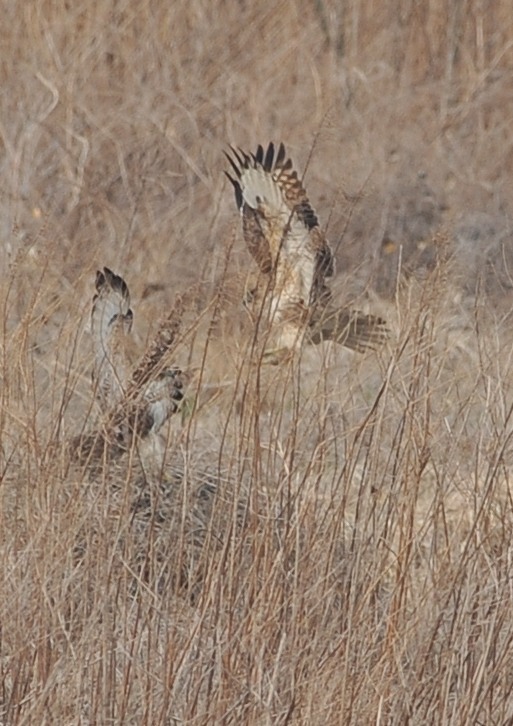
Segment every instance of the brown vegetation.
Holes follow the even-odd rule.
[[[134,3],[123,0],[8,2],[1,23],[0,204],[0,723],[5,724],[423,724],[506,724],[513,719],[512,531],[513,401],[513,246],[511,230],[513,12],[506,0],[269,3],[240,0]],[[281,368],[258,366],[266,342],[254,337],[240,302],[251,260],[243,245],[222,153],[229,143],[251,148],[272,140],[286,142],[337,255],[336,299],[384,316],[394,332],[387,349],[362,356],[323,343]],[[124,276],[131,288],[136,355],[171,345],[166,332],[177,293],[182,303],[180,335],[172,340],[172,362],[187,372],[190,384],[185,403],[162,434],[110,456],[108,445],[94,466],[71,457],[69,443],[96,426],[88,326],[95,271],[106,266]]]

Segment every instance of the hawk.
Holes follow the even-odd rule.
[[[131,367],[128,352],[129,339],[133,321],[133,312],[130,307],[130,294],[125,281],[105,266],[102,271],[97,271],[95,283],[96,293],[93,298],[91,318],[91,328],[94,352],[94,362],[92,376],[93,388],[100,407],[105,413],[123,398]]]
[[[335,265],[334,256],[291,160],[287,156],[283,143],[276,149],[272,141],[265,150],[260,144],[254,154],[231,147],[231,153],[225,153],[232,169],[225,173],[234,187],[236,202],[241,214],[243,234],[247,246],[259,269],[258,285],[246,296],[257,321],[264,313],[270,323],[273,347],[264,353],[264,360],[277,364],[299,346],[304,338],[315,344],[325,340],[332,340],[358,352],[375,348],[385,341],[388,335],[386,323],[382,318],[346,308],[336,308],[332,303],[332,296],[326,280],[334,275]]]
[[[128,287],[123,279],[105,266],[102,271],[97,271],[95,284],[96,292],[93,299],[91,325],[94,354],[94,362],[92,378],[94,391],[101,410],[111,425],[120,430],[127,424],[129,432],[135,432],[140,436],[156,433],[172,414],[176,412],[183,397],[183,378],[180,369],[163,365],[163,360],[176,335],[178,323],[173,317],[175,310],[161,325],[156,337],[136,367],[132,367],[128,354],[129,341],[133,318]]]

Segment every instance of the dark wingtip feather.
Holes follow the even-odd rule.
[[[273,165],[275,147],[274,149],[274,143],[270,142],[266,152],[265,157],[263,164],[264,170],[269,172],[272,171]]]
[[[244,168],[249,168],[251,164],[251,158],[249,154],[245,152],[239,147],[238,151],[239,153],[238,157],[240,161],[241,166],[246,167]],[[239,158],[242,157],[242,159]]]
[[[263,164],[264,158],[264,150],[261,144],[259,144],[257,148],[256,154],[253,157],[256,163]]]
[[[244,166],[244,153],[239,149],[230,144],[230,148],[237,161],[240,166]]]
[[[97,269],[95,283],[95,288],[99,293],[101,289],[102,289],[105,284],[106,280],[105,276],[103,272]]]
[[[237,177],[239,178],[241,177],[241,173],[240,168],[226,151],[223,151],[223,152]],[[238,156],[235,150],[231,147],[233,152],[236,156],[237,160],[241,163],[243,162],[239,161]]]
[[[238,181],[231,176],[226,170],[224,173],[230,181],[234,188],[235,195],[237,207],[241,209],[243,202],[243,195],[241,186]]]
[[[108,282],[113,289],[119,291],[123,297],[128,298],[129,294],[128,286],[122,277],[114,273],[113,271],[106,267],[103,267],[103,283]],[[98,281],[98,275],[97,278]]]
[[[282,165],[286,155],[285,147],[282,141],[279,146],[278,153],[276,158],[275,165],[277,167]]]

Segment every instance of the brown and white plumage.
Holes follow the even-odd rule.
[[[130,297],[128,288],[124,280],[105,266],[102,271],[97,271],[95,283],[96,293],[93,299],[91,325],[94,353],[94,364],[92,376],[96,397],[102,410],[107,411],[124,396],[130,370],[127,347],[133,319],[133,313],[130,307]]]
[[[180,402],[183,398],[184,383],[182,373],[179,369],[165,365],[165,356],[176,335],[178,323],[173,314],[161,325],[156,337],[137,366],[133,370],[127,351],[133,318],[128,287],[123,279],[106,267],[96,273],[96,293],[93,299],[92,316],[92,332],[94,353],[93,386],[102,412],[115,428],[127,424],[129,431],[143,437],[151,432],[156,433],[170,416],[177,411]]]
[[[275,331],[274,342],[275,350],[270,352],[277,362],[289,351],[297,347],[305,335],[315,344],[323,340],[332,340],[354,350],[361,351],[376,347],[386,339],[388,333],[384,319],[354,310],[333,307],[327,281],[334,273],[334,257],[303,186],[282,143],[277,150],[271,142],[265,151],[260,144],[252,154],[231,147],[231,154],[226,154],[233,173],[225,172],[233,185],[237,204],[241,212],[244,239],[259,268],[260,276],[257,287],[249,295],[260,316],[264,299],[268,301],[267,311],[271,327]]]

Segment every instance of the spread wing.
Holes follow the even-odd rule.
[[[149,347],[136,368],[132,370],[126,348],[133,320],[128,287],[123,279],[106,267],[96,273],[96,293],[93,299],[92,316],[92,332],[94,351],[93,383],[95,394],[102,410],[117,426],[124,420],[141,436],[157,432],[171,414],[176,412],[183,397],[184,380],[181,371],[174,367],[169,368],[163,364],[164,358],[177,333],[179,324],[174,315],[163,321],[155,339]]]
[[[388,336],[386,322],[381,318],[345,308],[334,308],[331,302],[331,293],[326,280],[334,274],[334,257],[299,177],[287,155],[283,143],[276,149],[271,142],[265,151],[260,144],[255,153],[249,154],[233,147],[226,155],[231,167],[230,172],[225,172],[233,185],[237,204],[242,216],[244,238],[262,273],[273,275],[271,290],[271,304],[272,322],[277,332],[275,339],[276,348],[270,352],[270,360],[279,361],[284,351],[296,348],[303,338],[301,332],[308,328],[308,338],[313,344],[329,339],[359,352],[380,346]]]
[[[127,382],[129,370],[129,363],[126,346],[132,325],[133,315],[130,305],[129,289],[123,279],[104,266],[102,271],[97,271],[95,284],[96,292],[93,301],[91,321],[94,355],[94,364],[92,377],[95,394],[102,410],[107,411],[122,398]]]
[[[334,260],[331,249],[320,228],[317,217],[310,203],[305,190],[281,142],[277,151],[271,142],[265,151],[261,144],[253,155],[231,147],[231,154],[226,154],[232,173],[225,172],[233,185],[237,204],[241,212],[244,237],[249,250],[263,273],[275,272],[279,285],[287,288],[289,303],[310,306],[320,301],[327,302],[329,293],[324,280],[334,273]]]

